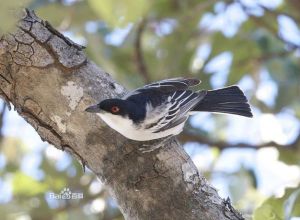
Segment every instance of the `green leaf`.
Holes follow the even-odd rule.
[[[293,211],[296,206],[297,201],[300,202],[300,189],[299,189],[297,190],[296,190],[292,193],[291,194],[288,198],[289,199],[285,200],[284,205],[284,213],[285,219],[290,219],[292,216]]]
[[[19,195],[30,196],[36,195],[40,193],[44,193],[48,188],[47,184],[40,182],[29,176],[21,172],[17,172],[14,174],[13,181],[13,185],[12,183],[13,188],[13,192],[15,195]]]
[[[287,188],[283,197],[279,198],[272,197],[268,199],[259,207],[254,211],[254,220],[280,220],[284,219],[285,213],[289,215],[290,216],[300,216],[300,204],[299,191],[299,187],[297,188]]]
[[[91,5],[90,6],[98,15],[100,17],[113,27],[120,26],[124,26],[128,24],[130,22],[134,22],[145,15],[149,8],[149,1],[145,0],[100,0],[102,1],[96,0],[90,0],[87,2]]]
[[[300,74],[299,76],[300,69],[298,64],[298,60],[293,60],[289,57],[282,58],[278,58],[270,60],[266,63],[268,69],[271,74],[272,79],[277,83],[278,87],[278,94],[276,99],[276,103],[275,110],[279,112],[282,108],[286,108],[288,106],[292,106],[296,105],[299,101],[299,94]]]
[[[0,35],[11,31],[15,28],[15,24],[16,24],[19,18],[19,15],[23,12],[21,12],[23,8],[27,6],[31,1],[31,0],[10,0],[6,1],[1,1],[0,14]]]
[[[239,81],[245,74],[255,72],[258,67],[257,63],[253,61],[258,57],[259,57],[261,53],[256,43],[250,34],[246,37],[242,34],[238,34],[232,38],[226,38],[223,34],[218,32],[213,35],[211,43],[213,45],[211,54],[210,55],[210,59],[216,56],[225,51],[229,51],[233,54],[233,59],[230,72],[227,80],[227,84],[233,84]]]
[[[276,209],[272,205],[266,204],[262,206],[261,206],[255,210],[254,215],[254,220],[282,220],[276,213]]]
[[[86,22],[90,20],[96,20],[97,16],[93,9],[89,7],[89,5],[85,2],[80,2],[70,6],[66,6],[62,4],[58,3],[53,3],[45,5],[36,9],[36,14],[45,20],[49,21],[53,26],[58,26],[62,24],[63,23],[68,24],[72,27],[85,25]],[[80,16],[79,16],[77,12],[80,12]]]
[[[287,164],[292,165],[299,165],[300,167],[300,150],[292,149],[279,149],[280,154],[279,155],[279,160],[280,160]]]

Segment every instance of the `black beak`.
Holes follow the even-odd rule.
[[[99,106],[97,105],[92,105],[94,106],[90,106],[84,110],[87,112],[94,113],[99,113],[101,110]]]

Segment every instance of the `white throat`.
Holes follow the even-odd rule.
[[[118,115],[114,115],[109,113],[104,112],[102,113],[97,113],[98,116],[108,125],[115,130],[122,134],[123,134],[122,132],[124,128],[128,128],[127,129],[133,126],[133,125],[130,120]]]

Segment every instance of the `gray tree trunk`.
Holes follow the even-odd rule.
[[[86,58],[81,46],[77,45],[59,33],[47,23],[35,16],[33,12],[27,10],[14,34],[7,34],[0,39],[0,90],[3,98],[14,105],[19,114],[30,124],[34,127],[43,140],[47,141],[60,149],[67,151],[91,169],[109,188],[111,193],[116,199],[126,219],[146,219],[157,220],[161,219],[184,220],[201,220],[244,219],[228,202],[220,198],[216,190],[208,184],[204,177],[198,173],[196,167],[176,139],[172,139],[162,148],[149,153],[143,153],[138,150],[142,142],[129,141],[108,127],[97,116],[84,112],[86,107],[104,98],[115,97],[126,93],[125,89],[117,83],[104,71]]]

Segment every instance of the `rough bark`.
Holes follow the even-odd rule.
[[[35,16],[34,12],[26,11],[15,33],[2,36],[0,43],[0,85],[2,96],[6,101],[12,103],[20,115],[30,124],[34,127],[43,140],[47,141],[60,149],[67,151],[91,169],[109,188],[112,194],[116,199],[126,219],[170,219],[174,220],[211,219],[217,220],[228,219],[244,219],[241,215],[233,209],[229,202],[220,198],[216,191],[197,170],[193,163],[176,139],[172,139],[162,148],[149,153],[143,153],[138,149],[142,142],[135,142],[126,139],[105,125],[97,116],[83,112],[86,107],[102,99],[122,95],[127,91],[112,79],[108,74],[86,58],[81,46],[77,45],[59,33],[47,23]]]

